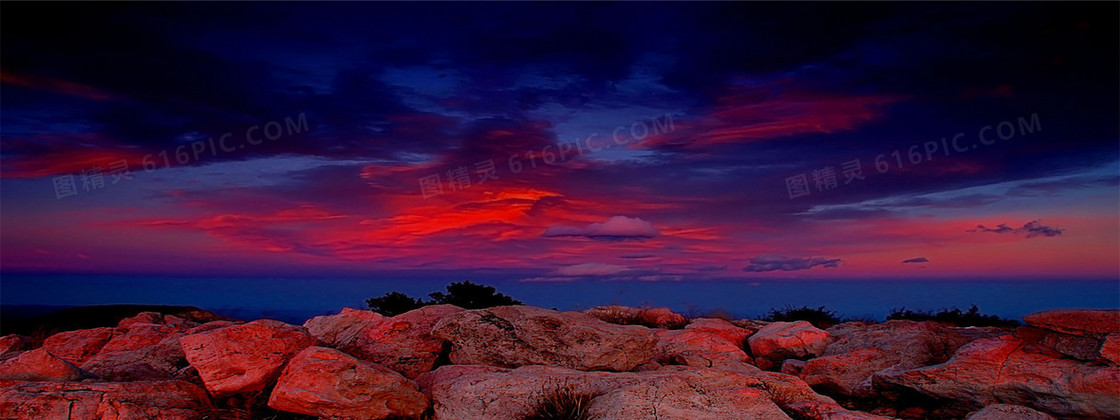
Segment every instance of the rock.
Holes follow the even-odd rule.
[[[82,369],[92,373],[104,379],[112,381],[131,381],[181,379],[193,381],[197,375],[181,374],[180,371],[189,366],[187,362],[179,340],[182,334],[173,334],[157,344],[133,350],[126,350],[111,352],[101,352],[81,365]]]
[[[431,334],[433,326],[442,319],[463,309],[453,305],[430,305],[389,318],[370,311],[363,311],[346,308],[341,314],[313,318],[304,324],[312,335],[327,345],[362,359],[380,364],[411,378],[432,370],[444,349],[444,340]]]
[[[688,324],[686,317],[681,314],[675,313],[667,308],[652,308],[642,310],[640,314],[640,324],[651,328],[674,329],[681,328]]]
[[[1106,336],[1100,349],[1100,358],[1103,362],[1112,364],[1113,365],[1120,365],[1120,335],[1116,334]]]
[[[0,361],[10,356],[21,351],[30,349],[31,345],[31,342],[29,338],[21,335],[12,334],[6,336],[0,337]]]
[[[102,353],[124,351],[130,351],[154,345],[159,343],[178,331],[175,327],[165,325],[153,324],[141,324],[135,323],[129,325],[129,328],[122,334],[115,334],[110,341],[98,350],[98,354]]]
[[[77,381],[89,376],[75,365],[52,354],[41,348],[35,350],[27,351],[11,359],[0,362],[0,379],[23,381]]]
[[[457,364],[482,364],[507,367],[541,364],[583,370],[602,370],[627,371],[650,361],[656,353],[657,336],[646,327],[609,324],[586,314],[574,312],[559,312],[526,306],[502,306],[493,308],[458,312],[442,320],[432,329],[432,335],[452,342],[451,362]]]
[[[600,306],[585,310],[584,313],[608,323],[623,325],[638,325],[641,321],[642,308],[637,308],[619,305],[609,305],[607,306]]]
[[[1026,407],[1016,405],[1004,404],[992,404],[983,409],[970,414],[965,420],[1054,420],[1054,418],[1048,414]]]
[[[873,373],[885,370],[897,364],[900,359],[895,355],[889,354],[886,350],[873,348],[856,350],[838,355],[821,357],[809,360],[804,363],[799,375],[807,384],[824,388],[838,394],[854,397],[867,398],[872,397],[877,393],[873,390],[871,377]]]
[[[876,388],[887,390],[894,388],[908,390],[937,399],[953,401],[964,408],[977,408],[996,403],[1024,405],[1062,417],[1082,417],[1103,418],[1115,416],[1120,410],[1120,368],[1095,366],[1074,360],[1053,358],[1044,354],[1025,351],[1025,341],[1009,334],[998,338],[978,340],[961,347],[949,361],[941,364],[900,372],[876,373],[873,378]]]
[[[156,382],[66,382],[62,383],[40,382],[26,382],[0,388],[0,418],[11,419],[129,420],[155,419],[180,420],[205,418],[212,406],[205,391],[197,385],[181,381],[160,381]]]
[[[617,305],[601,306],[586,310],[584,313],[609,323],[621,325],[643,325],[651,328],[676,329],[684,327],[688,322],[687,318],[666,308],[653,308],[643,309]]]
[[[635,372],[587,372],[549,366],[526,366],[514,369],[477,365],[452,365],[441,367],[417,378],[422,390],[431,396],[436,419],[523,419],[548,395],[561,390],[594,397],[590,403],[591,418],[655,418],[651,413],[655,406],[658,414],[667,418],[786,418],[787,411],[810,419],[883,419],[869,414],[846,410],[828,398],[814,393],[805,383],[794,377],[761,371],[748,364],[734,370],[699,368],[684,366],[668,366],[655,371]]]
[[[387,318],[373,311],[348,308],[344,308],[341,313],[335,315],[317,316],[306,321],[303,325],[312,336],[331,347],[345,351],[358,347],[357,343],[365,329],[384,323]]]
[[[1071,335],[1082,335],[1102,337],[1111,334],[1120,334],[1120,310],[1051,310],[1031,314],[1024,317],[1024,321],[1029,325]]]
[[[246,324],[231,326],[197,334],[187,335],[179,339],[186,358],[197,371],[208,391],[217,398],[235,394],[261,392],[277,377],[290,358],[302,350],[316,344],[316,340],[305,332],[304,328],[272,320],[258,320]]]
[[[840,324],[829,329],[831,340],[823,355],[806,363],[800,374],[808,384],[821,387],[837,394],[853,397],[868,398],[876,394],[871,379],[872,375],[889,369],[899,371],[922,367],[944,362],[961,346],[977,338],[994,335],[998,330],[950,327],[934,322],[920,322],[895,320],[879,324],[851,323]]]
[[[80,365],[93,356],[117,334],[118,330],[112,328],[105,327],[101,328],[86,329],[61,332],[50,336],[44,342],[42,348],[54,355],[70,362],[76,365]]]
[[[452,305],[430,305],[389,318],[385,322],[366,328],[357,342],[352,354],[362,359],[374,362],[400,373],[410,379],[432,370],[445,349],[445,340],[432,334],[433,327],[444,318],[463,311],[460,307]]]
[[[799,360],[795,359],[788,359],[783,362],[779,371],[784,374],[800,377],[803,370],[806,364],[806,361]]]
[[[200,333],[230,326],[239,325],[244,324],[242,322],[222,320],[208,322],[188,329],[184,332],[187,335]]]
[[[157,312],[144,311],[146,312],[141,312],[134,316],[120,320],[117,325],[117,329],[127,330],[132,324],[162,324],[163,320],[163,315]]]
[[[1102,340],[1092,337],[1067,334],[1055,332],[1051,332],[1042,336],[1040,343],[1053,349],[1064,355],[1077,359],[1087,361],[1092,361],[1099,358],[1102,344]]]
[[[766,391],[737,384],[733,377],[712,378],[700,383],[691,382],[687,376],[666,376],[654,379],[647,384],[638,384],[619,388],[593,399],[588,409],[589,418],[604,419],[630,419],[657,418],[686,419],[719,418],[769,419],[790,419],[771,399]]]
[[[656,330],[659,340],[657,347],[658,351],[657,361],[663,364],[673,364],[704,367],[711,367],[719,364],[748,362],[751,360],[742,349],[744,340],[750,335],[748,331],[734,326],[726,321],[715,319],[699,319],[680,330]]]
[[[337,350],[321,347],[309,347],[295,356],[284,370],[275,387],[268,402],[269,407],[278,410],[333,419],[356,419],[417,418],[428,408],[428,398],[418,391],[417,386],[396,372],[376,364],[360,360]]]
[[[785,359],[802,359],[821,355],[828,344],[829,333],[813,326],[808,321],[798,321],[794,322],[774,322],[761,329],[747,340],[757,365],[765,369],[776,367]]]

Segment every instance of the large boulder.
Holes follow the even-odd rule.
[[[128,329],[117,329],[125,332],[122,334],[115,334],[110,341],[98,350],[98,354],[110,352],[130,351],[154,345],[159,343],[173,334],[178,333],[179,329],[171,326],[159,324],[145,324],[135,323],[129,325]]]
[[[295,356],[284,370],[271,394],[268,404],[272,409],[333,419],[418,418],[428,406],[428,398],[417,390],[417,386],[396,372],[376,364],[360,360],[337,350],[321,347],[309,347]]]
[[[1120,367],[1103,367],[1068,359],[1059,359],[1041,353],[1025,351],[1025,341],[1010,335],[993,339],[981,339],[961,347],[951,359],[945,363],[901,372],[895,371],[875,374],[873,378],[876,388],[888,391],[895,389],[913,392],[944,401],[952,401],[964,408],[977,408],[996,403],[1023,405],[1063,417],[1111,418],[1120,412]]]
[[[414,378],[420,374],[432,370],[444,349],[444,340],[431,334],[432,328],[442,319],[463,309],[453,305],[430,305],[392,317],[387,318],[373,312],[346,308],[341,314],[313,318],[304,324],[310,333],[323,343],[359,358],[377,363],[400,373],[409,378]]]
[[[774,322],[764,327],[748,338],[748,344],[755,358],[755,362],[760,368],[769,369],[780,367],[781,362],[787,359],[803,359],[821,355],[827,346],[830,333],[815,327],[807,321],[798,321],[794,322]]]
[[[179,379],[194,381],[197,374],[190,369],[180,342],[181,334],[173,334],[157,344],[131,350],[124,350],[109,352],[101,352],[81,365],[82,369],[92,373],[104,379],[114,381],[133,381]]]
[[[73,364],[55,356],[41,348],[25,352],[11,359],[0,362],[0,379],[24,381],[76,381],[90,376]]]
[[[656,330],[659,340],[657,362],[664,364],[674,364],[704,367],[712,367],[720,364],[749,362],[751,360],[743,350],[744,341],[750,335],[750,331],[735,326],[726,321],[715,319],[697,319],[681,330]]]
[[[104,327],[99,328],[75,330],[57,333],[45,339],[42,348],[57,356],[77,365],[81,364],[99,352],[115,335],[121,332],[114,328]]]
[[[26,382],[0,388],[0,418],[13,419],[123,420],[138,420],[157,419],[180,420],[205,418],[213,407],[205,391],[197,385],[181,381],[156,381],[152,382]]]
[[[600,306],[583,311],[587,314],[606,322],[621,325],[643,325],[651,328],[676,329],[683,327],[688,323],[687,318],[666,308],[638,308],[616,305]]]
[[[248,323],[221,328],[203,333],[187,335],[179,339],[185,357],[197,371],[208,391],[217,398],[237,394],[263,391],[278,375],[291,357],[306,348],[316,344],[316,339],[306,333],[304,328],[272,320],[259,320]]]
[[[1120,334],[1120,310],[1075,310],[1049,310],[1028,315],[1024,317],[1024,321],[1029,325],[1071,335],[1080,335],[1101,337],[1111,334]]]
[[[505,367],[514,367],[528,365],[548,365],[583,370],[629,371],[652,360],[656,351],[657,337],[650,329],[639,326],[610,324],[585,314],[576,312],[560,312],[527,306],[503,306],[492,308],[459,312],[443,319],[432,329],[432,334],[453,343],[449,361],[456,364],[481,364]]]
[[[409,378],[415,378],[421,374],[432,370],[445,350],[445,340],[432,334],[433,327],[443,319],[465,309],[452,305],[430,305],[389,318],[384,322],[365,329],[353,350],[354,354],[360,358],[374,362],[396,371]]]
[[[353,349],[359,347],[358,342],[366,329],[384,323],[387,318],[373,311],[345,308],[338,314],[313,317],[303,324],[309,333],[321,342],[331,347],[348,352]]]
[[[730,418],[757,419],[790,419],[788,415],[772,401],[766,391],[741,385],[735,375],[713,376],[696,383],[692,377],[684,375],[668,375],[659,377],[651,375],[650,382],[624,386],[593,399],[588,408],[589,418],[604,419],[640,419],[663,418],[677,419]]]
[[[540,403],[563,391],[590,399],[589,410],[592,418],[764,418],[787,418],[785,413],[795,413],[802,418],[819,419],[882,419],[877,416],[846,410],[828,398],[814,393],[805,383],[794,377],[761,371],[752,366],[744,365],[735,369],[713,369],[682,366],[668,366],[657,370],[638,372],[587,372],[549,366],[526,366],[515,369],[476,365],[450,365],[420,376],[417,380],[423,391],[431,396],[436,419],[522,419],[532,413]]]
[[[873,397],[876,393],[873,388],[871,377],[874,373],[886,370],[898,364],[899,358],[885,350],[877,348],[856,350],[838,355],[816,358],[805,361],[797,373],[807,384],[827,389],[833,393],[853,397],[866,398]]]
[[[799,374],[808,384],[826,389],[836,394],[864,398],[874,396],[875,392],[871,378],[874,373],[889,370],[900,371],[922,367],[944,362],[960,347],[980,337],[994,336],[999,331],[992,329],[959,328],[928,321],[922,322],[896,320],[878,324],[846,323],[829,328],[830,342],[822,356],[808,361],[799,369]]]

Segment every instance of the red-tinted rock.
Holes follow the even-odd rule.
[[[387,318],[373,311],[348,308],[344,308],[341,313],[334,315],[317,316],[306,321],[303,325],[312,336],[331,347],[346,351],[358,347],[358,341],[362,336],[365,330],[385,322]]]
[[[56,357],[45,350],[41,348],[35,350],[27,351],[11,359],[0,362],[0,379],[24,381],[76,381],[88,376],[79,368],[66,360]]]
[[[666,308],[651,308],[645,309],[616,305],[600,306],[586,310],[584,313],[609,323],[621,325],[641,325],[653,328],[672,329],[677,329],[685,326],[688,322],[687,318]]]
[[[723,419],[776,419],[787,418],[785,413],[795,413],[802,418],[819,419],[882,419],[877,416],[846,410],[827,397],[816,394],[803,382],[792,376],[760,371],[749,364],[733,370],[700,368],[684,366],[667,366],[659,370],[640,372],[589,372],[546,366],[528,366],[512,369],[475,365],[454,365],[443,367],[417,378],[422,390],[431,395],[436,419],[522,419],[533,411],[537,404],[554,392],[565,388],[573,393],[594,396],[590,404],[591,418],[623,419],[668,418]]]
[[[57,356],[77,365],[81,364],[99,352],[119,331],[113,328],[99,328],[78,330],[62,332],[52,335],[44,341],[42,348]]]
[[[981,339],[964,346],[948,361],[942,364],[901,372],[877,373],[873,379],[878,389],[904,388],[935,398],[977,408],[996,403],[1006,403],[1026,406],[1064,417],[1110,418],[1120,411],[1120,367],[1103,367],[1068,359],[1058,359],[1039,353],[1024,351],[1025,341],[1010,335],[995,339]]]
[[[259,320],[248,323],[185,336],[179,339],[186,358],[197,371],[207,389],[216,397],[261,391],[280,374],[289,359],[301,350],[316,344],[316,340],[306,333],[305,329],[273,320]]]
[[[681,314],[673,312],[667,308],[651,308],[642,310],[640,314],[641,324],[651,328],[674,329],[684,327],[689,321]]]
[[[799,375],[809,385],[821,387],[842,395],[858,397],[873,397],[875,393],[872,387],[871,375],[875,372],[884,370],[896,365],[900,360],[897,356],[889,354],[886,350],[873,348],[856,350],[838,355],[820,357],[806,361]]]
[[[188,335],[201,333],[225,327],[244,324],[243,322],[223,320],[218,320],[205,323],[186,330],[184,334]]]
[[[125,420],[146,420],[150,419],[175,420],[202,419],[209,413],[212,406],[205,391],[197,385],[181,381],[161,381],[157,382],[67,382],[63,383],[41,382],[26,382],[0,388],[0,418],[9,419]]]
[[[821,355],[828,344],[829,333],[813,326],[808,322],[802,321],[794,322],[774,322],[761,329],[748,339],[748,344],[755,358],[755,363],[764,369],[768,369],[779,366],[782,361],[788,359],[802,359]]]
[[[268,405],[277,410],[334,419],[357,419],[410,418],[418,417],[428,408],[428,398],[419,392],[416,385],[396,372],[376,364],[360,360],[337,350],[321,347],[310,347],[297,354],[285,369],[271,395]]]
[[[165,325],[153,324],[137,324],[130,324],[128,329],[122,334],[115,334],[112,339],[99,350],[98,354],[103,353],[123,351],[131,351],[157,344],[179,331],[177,328]]]
[[[1048,414],[1026,407],[1007,404],[993,404],[969,415],[965,420],[1054,420],[1054,418]]]
[[[28,350],[31,346],[31,342],[29,338],[21,335],[12,334],[6,336],[0,337],[0,360],[6,359],[9,356],[24,350]]]
[[[126,350],[111,352],[101,352],[81,365],[82,369],[92,373],[104,379],[114,381],[130,381],[175,379],[194,380],[194,375],[183,375],[179,373],[188,365],[179,341],[182,334],[175,333],[157,344],[133,350]]]
[[[449,341],[453,344],[450,361],[457,364],[483,364],[507,367],[540,364],[584,370],[604,370],[627,371],[650,361],[655,356],[657,337],[647,327],[610,324],[585,314],[576,312],[559,312],[527,306],[502,306],[493,308],[458,312],[440,321],[432,330],[433,335]]]
[[[365,329],[358,341],[353,354],[362,359],[374,362],[400,373],[409,378],[414,378],[433,369],[444,348],[444,339],[434,336],[432,332],[434,326],[444,318],[464,310],[460,307],[449,305],[430,305],[389,318],[384,322]]]
[[[726,321],[715,319],[698,319],[681,330],[656,330],[659,339],[657,361],[663,364],[674,364],[703,367],[710,367],[722,364],[750,362],[750,359],[742,349],[744,340],[750,335],[749,331],[734,326]]]
[[[1025,316],[1024,320],[1028,325],[1068,334],[1077,335],[1086,335],[1102,337],[1111,334],[1120,334],[1120,310],[1050,310]]]
[[[1114,335],[1110,335],[1105,338],[1100,349],[1100,359],[1104,362],[1114,365],[1120,365],[1120,335]]]

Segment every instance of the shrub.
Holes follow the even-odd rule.
[[[823,306],[812,308],[805,306],[797,308],[790,306],[786,306],[783,310],[773,309],[762,319],[768,321],[807,321],[818,328],[828,328],[841,322],[834,312],[828,310]]]
[[[497,293],[495,288],[464,281],[446,285],[447,293],[435,292],[428,295],[432,300],[426,301],[412,297],[400,292],[391,292],[379,297],[366,300],[368,307],[372,310],[386,316],[393,316],[425,306],[439,304],[451,304],[467,309],[481,309],[495,306],[512,305],[519,305],[523,303],[503,294]]]
[[[971,305],[967,312],[962,312],[959,308],[944,309],[935,313],[924,311],[917,311],[900,308],[892,309],[886,320],[934,321],[951,324],[964,327],[969,326],[986,327],[984,326],[1007,327],[1020,325],[1019,321],[1001,318],[995,315],[980,315],[978,305]]]
[[[386,316],[393,316],[413,310],[429,304],[419,299],[415,299],[400,292],[395,291],[378,298],[371,298],[366,301],[369,308],[374,311]]]
[[[482,309],[496,306],[513,305],[519,305],[523,303],[496,291],[494,287],[475,284],[468,281],[453,283],[446,286],[447,294],[436,292],[428,295],[433,299],[430,304],[451,304],[467,309]]]
[[[591,402],[596,396],[589,393],[578,392],[570,385],[556,387],[552,392],[545,392],[530,414],[525,417],[526,420],[582,420],[589,419],[588,410]]]

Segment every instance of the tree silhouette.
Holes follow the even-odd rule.
[[[431,300],[427,301],[411,297],[403,293],[394,291],[377,298],[371,298],[365,301],[369,308],[374,311],[386,316],[395,316],[427,305],[444,304],[454,305],[467,309],[479,309],[507,305],[521,305],[521,302],[506,295],[497,292],[494,287],[475,284],[468,281],[454,282],[446,286],[447,293],[437,292],[429,294]]]
[[[494,287],[475,284],[468,281],[453,283],[446,286],[447,294],[435,292],[428,295],[433,299],[433,304],[452,304],[467,309],[482,309],[496,306],[513,305],[521,305],[521,302],[501,293],[497,293]]]
[[[371,298],[365,301],[370,309],[383,315],[388,316],[393,316],[413,310],[429,304],[418,299],[413,298],[400,292],[395,291],[378,298]]]

